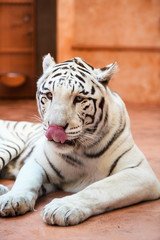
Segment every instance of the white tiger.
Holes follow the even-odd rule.
[[[60,189],[71,192],[76,192],[75,194],[58,199],[53,199],[49,204],[44,207],[43,214],[43,219],[47,224],[64,226],[77,224],[94,215],[140,202],[146,200],[152,200],[160,198],[160,183],[147,162],[146,158],[135,144],[131,135],[129,118],[124,104],[119,95],[111,91],[108,86],[108,82],[117,69],[117,63],[111,64],[101,69],[96,69],[89,65],[80,58],[75,58],[57,65],[49,54],[44,57],[43,64],[43,76],[38,80],[37,89],[37,100],[39,112],[42,119],[42,125],[23,122],[18,122],[0,121],[0,156],[1,178],[17,178],[13,187],[8,193],[6,187],[0,185],[0,216],[4,217],[9,216],[14,216],[23,214],[34,209],[36,200],[40,195]]]

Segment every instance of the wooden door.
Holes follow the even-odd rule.
[[[35,95],[35,85],[36,87],[35,78],[35,20],[35,0],[0,0],[0,97],[12,98],[15,97],[31,97]],[[16,81],[20,77],[22,81]]]
[[[42,75],[42,57],[50,51],[56,60],[56,0],[0,0],[0,98],[8,98],[35,97],[37,79]]]

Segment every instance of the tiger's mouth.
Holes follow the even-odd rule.
[[[60,146],[75,146],[76,142],[76,140],[67,140],[63,143],[59,142],[57,142],[52,139],[53,140],[47,140],[54,143],[55,145]]]

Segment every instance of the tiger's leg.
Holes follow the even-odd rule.
[[[133,204],[146,200],[152,200],[156,199],[160,197],[160,185],[158,181],[154,175],[151,171],[139,166],[135,168],[129,168],[121,171],[111,176],[99,181],[92,184],[83,190],[73,195],[69,196],[59,199],[55,199],[45,206],[43,213],[43,220],[47,223],[52,225],[56,224],[61,226],[74,225],[79,223],[85,220],[91,216],[95,215],[118,208],[119,208]]]
[[[36,200],[38,196],[39,190],[40,189],[42,184],[46,177],[45,173],[42,167],[37,163],[33,160],[29,160],[21,169],[13,187],[9,192],[1,196],[0,197],[0,216],[4,217],[9,216],[13,216],[20,215],[26,213],[26,212],[34,209],[35,203]]]

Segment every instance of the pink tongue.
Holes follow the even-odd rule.
[[[50,141],[53,140],[56,142],[59,142],[64,143],[66,140],[66,134],[63,128],[61,127],[59,127],[54,125],[50,125],[46,133],[46,136]]]

